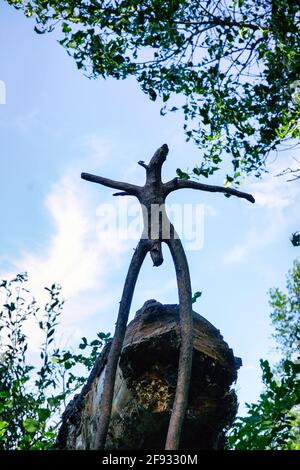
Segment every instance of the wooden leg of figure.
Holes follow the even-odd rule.
[[[192,296],[189,270],[184,250],[179,239],[172,238],[169,240],[165,240],[169,247],[172,256],[176,271],[179,299],[180,327],[181,341],[178,370],[178,374],[176,391],[167,437],[165,448],[167,450],[175,450],[179,449],[181,431],[188,402],[189,387],[190,381],[192,361],[193,345],[193,329],[192,306]]]
[[[120,303],[118,316],[115,331],[108,358],[106,369],[103,392],[101,400],[101,410],[97,432],[93,448],[96,449],[104,449],[109,423],[111,412],[117,366],[123,343],[131,304],[134,291],[139,272],[146,255],[149,250],[149,245],[146,240],[141,240],[136,248],[129,267]]]

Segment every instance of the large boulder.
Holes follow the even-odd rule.
[[[148,300],[128,326],[117,373],[111,419],[106,445],[106,449],[163,449],[165,442],[176,386],[180,339],[179,326],[179,305],[164,305],[154,300]],[[218,330],[202,316],[193,311],[194,329],[193,361],[188,408],[182,432],[180,448],[197,450],[206,449],[220,449],[224,447],[226,429],[230,427],[237,411],[237,397],[231,385],[237,380],[237,371],[241,364],[241,360],[235,357]],[[106,362],[109,349],[108,344],[97,360],[88,380],[81,392],[68,405],[63,415],[63,421],[57,438],[56,449],[90,449],[97,429]]]

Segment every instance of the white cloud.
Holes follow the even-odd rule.
[[[264,209],[264,219],[260,216],[256,219],[252,218],[249,228],[243,240],[242,240],[230,248],[224,255],[222,259],[223,264],[228,265],[234,264],[246,261],[248,259],[256,255],[263,249],[269,245],[282,233],[286,231],[288,234],[288,228],[291,222],[290,218],[285,216],[283,212],[277,208],[273,211]]]
[[[26,114],[18,116],[15,122],[16,123],[16,127],[22,131],[23,132],[27,132],[29,131],[31,127],[33,122],[35,121],[39,114],[39,112],[37,108],[35,108]]]
[[[232,247],[228,252],[224,254],[222,262],[227,265],[229,264],[233,264],[241,262],[245,256],[249,247],[244,246],[240,245],[235,245],[237,246]]]
[[[262,180],[255,180],[249,186],[249,191],[253,193],[256,200],[256,206],[279,209],[292,206],[295,202],[300,193],[300,186],[297,181],[295,182],[287,182],[288,177],[283,175],[278,177],[286,167],[295,167],[295,162],[300,158],[300,149],[295,149],[288,158],[280,159],[282,158],[277,159],[272,163],[268,165],[269,173],[268,175],[264,176]]]
[[[284,178],[273,176],[280,172],[282,164],[275,162],[270,168],[270,174],[266,175],[262,180],[253,182],[247,186],[247,191],[254,195],[256,202],[252,208],[252,215],[247,232],[244,239],[233,246],[225,253],[222,260],[223,264],[228,265],[239,263],[244,261],[258,253],[272,242],[283,233],[288,237],[289,231],[298,229],[299,218],[300,186],[298,182],[286,182]]]
[[[65,176],[55,185],[46,200],[46,207],[53,222],[54,232],[40,253],[24,254],[20,259],[15,261],[16,268],[21,270],[26,268],[31,276],[37,280],[38,284],[42,282],[48,284],[55,280],[63,285],[65,296],[70,297],[88,288],[101,287],[102,283],[100,274],[112,264],[108,262],[108,253],[107,249],[109,246],[109,256],[112,261],[120,254],[121,248],[119,244],[113,244],[108,236],[107,245],[104,240],[100,243],[96,231],[96,217],[92,215],[94,211],[89,208],[85,196],[85,189],[78,189],[78,183],[70,177]]]
[[[106,162],[109,162],[113,155],[112,144],[109,140],[102,137],[94,133],[91,133],[82,138],[81,136],[78,143],[79,147],[83,147],[84,151],[88,153],[84,163],[92,167],[95,165],[100,166],[104,166]],[[88,169],[82,169],[82,160],[77,162],[77,165],[81,171],[88,171]]]
[[[250,226],[243,240],[235,245],[224,254],[222,262],[227,265],[242,262],[256,255],[263,249],[272,243],[281,233],[286,232],[288,233],[288,228],[291,223],[291,217],[287,217],[282,208],[277,208],[273,211],[270,207],[268,210],[264,209],[260,209],[263,211],[257,218],[253,217],[251,220]]]
[[[82,325],[96,314],[100,314],[98,323],[94,331],[111,331],[111,325],[117,313],[121,287],[116,283],[111,283],[109,278],[115,272],[119,272],[124,253],[133,244],[132,240],[120,239],[117,232],[112,225],[104,235],[99,233],[96,198],[99,193],[95,192],[91,184],[81,183],[78,177],[79,173],[75,163],[71,170],[66,171],[65,175],[52,187],[44,202],[45,208],[52,223],[51,233],[40,248],[33,248],[10,261],[12,273],[27,271],[29,275],[29,289],[36,298],[42,302],[46,300],[47,294],[43,287],[52,285],[53,281],[62,284],[62,295],[67,301],[62,313],[60,331],[63,331],[64,343],[68,337],[80,337]],[[32,348],[37,348],[40,343],[40,334],[31,321],[29,328]],[[90,159],[94,160],[97,154],[97,161],[101,163],[102,150],[98,154],[96,150]],[[86,160],[85,164],[89,170],[90,162]],[[115,206],[117,201],[114,197],[111,201]],[[2,278],[11,278],[8,273]],[[101,319],[101,312],[106,314]]]
[[[298,182],[293,182],[287,183],[282,177],[270,176],[265,177],[263,181],[256,182],[249,185],[249,189],[255,197],[256,206],[272,209],[282,209],[290,206],[294,204],[300,192],[300,188]]]

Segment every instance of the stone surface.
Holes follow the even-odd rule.
[[[163,449],[175,392],[180,342],[178,305],[163,305],[153,300],[148,300],[128,326],[118,369],[109,431],[106,445],[106,449]],[[231,388],[237,377],[237,371],[241,364],[241,360],[234,357],[233,352],[224,341],[219,331],[202,316],[194,312],[193,366],[188,408],[183,429],[180,449],[215,449],[222,448],[224,443],[224,432],[231,424],[237,410],[237,401],[235,393]],[[56,447],[62,449],[90,449],[94,437],[98,420],[105,367],[109,346],[107,345],[98,359],[85,386],[66,408],[57,441]]]

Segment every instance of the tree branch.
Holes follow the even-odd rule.
[[[116,192],[118,193],[113,193],[113,196],[128,196],[133,195],[127,192]]]
[[[121,182],[113,180],[99,176],[87,173],[81,173],[81,178],[88,181],[100,184],[104,186],[109,187],[114,189],[118,189],[124,191],[130,195],[137,195],[141,189],[140,186],[135,185],[123,182]]]
[[[148,169],[148,165],[143,161],[139,161],[138,164],[143,167],[143,168],[147,170]]]
[[[262,28],[258,26],[251,23],[249,23],[241,21],[231,20],[233,19],[229,16],[221,18],[217,16],[208,10],[201,4],[200,3],[200,7],[208,17],[213,19],[214,22],[221,26],[228,26],[232,27],[233,26],[242,27],[246,27],[250,29],[257,30]]]
[[[159,168],[161,171],[161,168],[163,164],[166,159],[167,155],[169,151],[168,146],[165,144],[164,144],[159,148],[158,148],[156,152],[155,152],[148,165],[147,166],[150,171],[153,168]]]
[[[150,248],[148,240],[140,240],[131,260],[125,282],[119,309],[115,332],[108,357],[104,382],[101,404],[101,409],[95,441],[93,445],[93,450],[104,449],[109,423],[111,413],[116,371],[124,339],[130,308],[135,287],[139,272],[146,255]]]
[[[169,150],[167,145],[163,144],[160,148],[157,149],[147,166],[146,171],[146,179],[147,183],[151,184],[151,182],[157,184],[162,184],[161,181],[161,176],[162,166],[164,162],[165,161]]]
[[[207,26],[206,30],[207,29],[211,29],[217,26],[223,26],[244,28],[248,28],[254,31],[260,30],[261,28],[259,26],[249,23],[241,21],[242,22],[232,20],[228,18],[224,18],[224,19],[216,17],[212,15],[214,19],[213,20],[201,21],[195,21],[183,20],[173,21],[173,23],[178,24],[183,24],[189,26],[189,25],[194,26]]]
[[[165,448],[167,450],[174,450],[179,449],[181,432],[188,403],[189,389],[190,380],[192,365],[193,343],[193,325],[192,302],[192,295],[190,277],[188,265],[185,253],[180,240],[174,236],[175,230],[171,223],[171,233],[174,235],[165,241],[168,245],[172,256],[176,272],[179,300],[180,329],[181,341],[179,355],[179,360],[177,381],[176,390],[168,431]]]
[[[167,190],[167,194],[175,190],[180,189],[194,189],[211,192],[220,192],[226,194],[231,195],[248,200],[249,202],[254,203],[255,201],[254,197],[250,194],[231,188],[223,187],[221,186],[209,185],[193,181],[180,180],[179,178],[175,178],[164,185]]]

